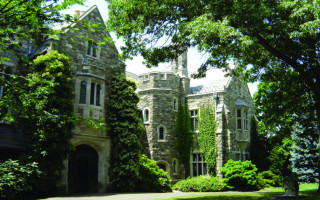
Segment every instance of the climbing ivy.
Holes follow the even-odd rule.
[[[185,175],[187,178],[190,174],[190,164],[189,166],[190,160],[190,155],[192,146],[193,134],[191,131],[191,125],[190,114],[188,106],[186,100],[184,106],[180,104],[178,107],[178,114],[176,124],[176,129],[178,144],[177,146],[181,161],[184,165],[185,169]]]
[[[72,147],[70,141],[74,124],[74,117],[72,99],[71,64],[68,57],[53,50],[45,55],[38,56],[28,67],[30,72],[26,77],[18,74],[5,75],[6,79],[1,79],[1,85],[5,85],[5,93],[0,104],[1,110],[7,110],[7,112],[3,112],[1,116],[2,120],[7,121],[22,128],[27,132],[29,149],[21,160],[21,164],[37,162],[41,175],[40,179],[36,181],[34,186],[27,185],[26,187],[32,187],[32,192],[44,195],[52,194],[57,191],[57,187],[61,179],[60,173],[63,168],[63,161],[67,156]]]
[[[111,139],[113,152],[111,159],[111,178],[114,191],[133,192],[140,177],[139,170],[139,163],[141,146],[140,141],[144,128],[141,119],[139,116],[139,111],[137,105],[139,98],[135,91],[137,87],[135,82],[126,78],[124,74],[117,71],[111,78],[110,101],[110,110],[108,119],[110,124],[108,131]]]
[[[200,150],[203,154],[206,160],[208,172],[211,175],[216,175],[216,166],[217,152],[216,133],[216,129],[215,112],[214,107],[209,105],[210,104],[203,104],[200,108],[200,114],[198,122],[199,126],[199,132],[197,133],[197,137],[198,145]]]

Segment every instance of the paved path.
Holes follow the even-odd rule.
[[[196,192],[192,193],[188,193],[178,192],[174,191],[176,192],[164,193],[110,193],[98,194],[84,195],[80,195],[65,197],[55,197],[45,199],[47,200],[74,200],[76,199],[83,200],[87,199],[92,200],[147,200],[160,199],[164,199],[173,197],[186,196],[204,194],[208,194],[211,192],[205,193],[207,192],[200,193]]]

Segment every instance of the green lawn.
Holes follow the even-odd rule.
[[[218,192],[211,194],[196,195],[192,196],[180,197],[170,198],[166,200],[169,200],[191,199],[194,200],[263,200],[261,199],[266,200],[281,199],[278,197],[284,194],[284,190],[281,188],[270,188],[257,192]],[[305,197],[303,198],[289,198],[292,200],[298,199],[313,200],[320,200],[320,193],[316,193],[317,187],[318,189],[318,184],[303,184],[301,185],[300,186],[300,191],[299,195],[303,195]]]

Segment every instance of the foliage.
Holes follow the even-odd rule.
[[[251,126],[250,135],[251,139],[250,146],[250,160],[251,160],[253,164],[255,164],[259,171],[261,171],[269,169],[270,164],[268,159],[267,159],[266,155],[268,155],[268,141],[266,137],[258,132],[257,121],[255,117],[256,116],[252,116],[251,121]]]
[[[138,192],[171,192],[170,179],[166,172],[159,168],[156,164],[156,162],[150,159],[146,156],[142,154],[140,157],[140,164],[139,169],[140,177],[137,183],[136,182],[136,187],[135,191]]]
[[[221,173],[223,176],[223,180],[231,189],[249,191],[258,189],[257,174],[257,169],[255,165],[250,162],[252,161],[238,161],[228,160],[228,161],[221,169]]]
[[[28,198],[28,193],[33,189],[32,187],[40,176],[41,172],[39,171],[38,166],[36,162],[25,164],[26,165],[21,164],[16,160],[8,160],[0,164],[0,199],[24,199]]]
[[[291,69],[297,73],[299,82],[305,85],[305,91],[310,94],[314,94],[315,105],[314,107],[320,116],[320,91],[319,34],[319,18],[320,10],[318,1],[298,1],[280,0],[262,1],[258,0],[244,1],[192,1],[188,2],[173,0],[160,1],[134,0],[109,0],[109,27],[116,32],[118,36],[122,36],[125,42],[124,53],[131,55],[141,54],[145,59],[148,67],[155,66],[159,63],[174,59],[187,47],[197,47],[201,51],[208,54],[208,58],[199,69],[200,73],[205,72],[209,67],[228,68],[230,60],[237,64],[239,70],[245,70],[247,77],[251,80],[263,79],[263,75],[274,75],[276,71],[273,67],[279,67],[281,71]],[[150,11],[149,7],[155,8]],[[291,98],[296,99],[294,94]]]
[[[226,184],[224,183],[217,177],[202,175],[204,176],[193,177],[195,178],[189,178],[185,180],[182,180],[176,183],[173,187],[173,189],[178,190],[184,192],[209,192],[222,191],[226,189]]]
[[[185,177],[188,177],[190,174],[190,155],[192,146],[193,134],[191,130],[191,126],[190,113],[188,107],[186,100],[184,106],[180,104],[178,107],[178,111],[176,125],[176,129],[177,139],[178,143],[177,146],[181,161],[184,165],[185,169]]]
[[[8,109],[8,112],[2,114],[2,120],[7,120],[17,125],[27,131],[29,142],[29,150],[23,158],[24,162],[37,162],[39,169],[42,173],[41,178],[35,185],[34,191],[39,193],[46,194],[53,193],[60,181],[60,172],[63,167],[63,162],[71,148],[70,140],[72,136],[72,130],[74,126],[74,116],[72,102],[71,68],[69,58],[55,51],[48,52],[48,54],[39,56],[34,60],[31,66],[33,68],[26,78],[17,75],[13,75],[8,79],[1,83],[6,85],[6,90],[2,100],[0,103],[0,107],[4,110]]]
[[[282,145],[275,146],[272,150],[269,157],[268,158],[272,164],[271,163],[270,171],[277,175],[284,177],[285,176],[292,174],[292,166],[291,168],[292,162],[291,164],[290,157],[291,159],[290,153],[293,143],[293,142],[291,139],[287,138],[282,141]]]
[[[110,94],[110,111],[108,120],[110,124],[109,131],[108,131],[111,139],[113,154],[110,162],[111,164],[111,178],[114,190],[130,192],[134,191],[136,183],[139,179],[139,163],[141,146],[140,141],[144,128],[141,120],[139,117],[139,111],[137,105],[139,98],[135,92],[137,87],[135,82],[126,79],[125,75],[119,72],[114,72],[114,73],[111,79]]]
[[[215,113],[214,108],[207,104],[203,105],[201,105],[200,110],[200,115],[198,123],[199,123],[199,131],[197,134],[198,145],[205,158],[207,165],[208,171],[210,175],[216,175],[216,169],[217,149],[216,136],[216,132],[217,126],[216,128]]]
[[[49,36],[55,33],[55,30],[49,28],[55,23],[70,22],[73,18],[69,15],[64,15],[60,13],[60,11],[68,8],[72,5],[77,4],[83,4],[84,0],[15,0],[2,0],[0,3],[0,35],[5,37],[0,37],[0,47],[6,50],[10,49],[15,46],[18,47],[19,43],[24,40],[27,41],[31,41],[35,45],[39,45],[43,43]]]
[[[257,179],[259,187],[260,188],[277,187],[279,187],[281,182],[281,177],[277,175],[270,171],[264,171],[259,173],[258,172]]]
[[[319,175],[319,169],[317,163],[319,157],[318,153],[319,149],[319,142],[315,139],[319,137],[319,133],[317,129],[316,125],[313,121],[309,121],[309,127],[304,127],[298,123],[293,126],[293,130],[292,139],[294,143],[291,150],[291,157],[290,161],[292,162],[292,168],[293,172],[297,174],[299,178],[299,182],[306,183],[318,181],[317,179]],[[305,120],[311,120],[308,116]]]

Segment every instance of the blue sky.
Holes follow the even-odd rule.
[[[128,60],[125,62],[127,67],[126,66],[126,70],[131,72],[137,74],[145,73],[151,71],[167,71],[171,68],[169,63],[163,64],[161,64],[157,67],[151,68],[153,69],[148,69],[142,64],[143,60],[142,56],[138,56],[131,59],[133,60]],[[85,11],[87,10],[95,4],[98,8],[105,22],[108,18],[108,10],[107,3],[103,0],[89,0],[85,2],[85,6],[73,6],[69,9],[62,13],[67,13],[71,15],[73,15],[75,10]],[[206,60],[207,56],[208,55],[200,53],[195,49],[189,49],[188,52],[188,68],[189,72],[196,72],[200,65]],[[120,40],[122,39],[117,39],[114,33],[110,33],[114,41],[116,46],[120,53],[120,48],[123,44],[124,43]],[[251,93],[252,95],[257,88],[257,83],[252,83],[254,84],[248,84]]]

